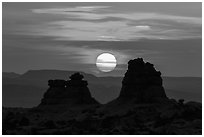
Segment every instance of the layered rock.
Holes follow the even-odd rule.
[[[122,87],[119,98],[126,98],[128,99],[133,98],[138,102],[142,102],[140,103],[147,102],[152,102],[156,101],[160,99],[167,99],[162,83],[161,72],[155,70],[154,65],[148,62],[145,63],[142,58],[136,58],[138,59],[130,60],[128,63],[128,69],[122,82]]]
[[[98,104],[98,102],[93,98],[92,98],[89,90],[87,86],[88,85],[87,81],[83,80],[83,75],[80,74],[80,73],[76,73],[70,76],[70,80],[64,81],[66,80],[57,80],[59,79],[53,80],[49,80],[48,83],[49,87],[47,91],[44,95],[42,100],[41,101],[40,106],[45,105],[59,105],[59,104],[64,105],[68,105],[87,104]]]

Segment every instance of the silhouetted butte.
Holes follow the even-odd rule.
[[[65,105],[70,105],[89,104],[98,104],[98,102],[93,98],[92,98],[89,90],[87,86],[88,85],[87,81],[83,80],[83,75],[82,75],[79,73],[74,73],[74,74],[70,76],[70,80],[64,81],[66,80],[50,80],[48,81],[49,89],[45,93],[42,100],[39,106],[50,105],[60,105],[58,104]]]
[[[160,100],[167,99],[164,88],[163,89],[162,83],[161,72],[155,70],[154,65],[148,62],[145,63],[142,58],[136,58],[138,59],[130,60],[128,63],[128,69],[122,82],[122,87],[119,98],[128,99],[134,98],[135,101],[140,103],[151,102],[155,102]]]

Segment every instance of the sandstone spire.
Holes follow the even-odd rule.
[[[89,90],[87,86],[88,84],[88,82],[84,80],[83,79],[83,75],[80,74],[80,73],[76,73],[70,76],[70,80],[64,81],[66,80],[49,80],[48,83],[49,87],[47,91],[45,93],[42,100],[41,101],[40,106],[45,105],[68,105],[87,104],[98,104],[98,102],[93,98],[92,98]]]
[[[128,69],[122,82],[122,87],[119,98],[133,98],[138,102],[150,102],[155,101],[159,99],[165,99],[167,98],[163,87],[162,84],[162,80],[160,71],[156,71],[153,64],[152,64],[148,62],[145,63],[142,58],[136,58],[138,59],[130,60],[128,63]]]

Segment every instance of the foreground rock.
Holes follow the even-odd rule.
[[[202,108],[200,103],[191,102],[183,104],[179,104],[178,102],[172,100],[171,104],[167,106],[159,104],[155,105],[145,104],[130,104],[131,108],[124,110],[124,105],[122,108],[118,107],[115,109],[112,108],[110,111],[117,111],[117,113],[109,113],[108,109],[101,111],[100,108],[90,108],[81,110],[81,112],[76,114],[71,118],[71,116],[66,115],[65,119],[59,119],[65,114],[69,114],[73,111],[68,111],[61,114],[55,113],[51,114],[54,116],[50,117],[49,118],[49,114],[45,114],[41,112],[32,110],[28,110],[25,113],[21,114],[22,110],[3,110],[3,134],[32,134],[43,135],[41,134],[50,135],[88,135],[92,134],[97,135],[158,135],[202,135]]]

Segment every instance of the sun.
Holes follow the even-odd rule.
[[[96,60],[96,65],[99,70],[103,72],[109,72],[115,69],[116,65],[117,65],[117,61],[114,55],[109,53],[103,53],[99,55]]]

